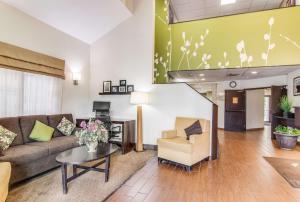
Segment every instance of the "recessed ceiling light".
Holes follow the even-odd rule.
[[[201,74],[198,75],[201,77],[205,76],[205,75],[201,73]]]
[[[201,81],[205,81],[207,79],[203,78],[202,77]]]
[[[221,5],[226,5],[236,3],[236,0],[221,0]]]
[[[252,71],[251,74],[257,74],[259,72],[255,71]]]

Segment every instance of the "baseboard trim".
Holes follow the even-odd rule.
[[[256,128],[246,129],[246,131],[252,131],[263,130],[265,128],[263,127],[261,128]]]
[[[145,144],[143,144],[143,148],[146,150],[152,150],[157,151],[157,145]]]

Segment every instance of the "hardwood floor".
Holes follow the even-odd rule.
[[[127,201],[177,201],[184,202],[188,201],[219,202],[248,202],[252,201],[265,202],[287,202],[300,201],[300,189],[292,188],[285,179],[276,172],[275,169],[264,160],[263,156],[268,156],[295,159],[300,159],[300,149],[299,145],[294,151],[287,151],[278,149],[275,144],[270,139],[270,128],[266,126],[265,130],[259,131],[253,131],[245,133],[238,133],[219,131],[220,151],[221,151],[220,158],[214,161],[204,162],[200,165],[194,168],[191,173],[185,172],[182,168],[166,164],[162,164],[158,165],[157,158],[150,160],[147,165],[134,175],[118,190],[107,200],[111,202],[114,201],[118,202]]]

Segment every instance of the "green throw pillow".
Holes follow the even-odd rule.
[[[10,146],[17,135],[17,134],[14,133],[8,130],[2,126],[0,124],[0,153],[5,150],[9,148],[9,146]]]
[[[50,141],[52,137],[54,130],[52,127],[48,126],[43,123],[39,121],[36,121],[33,129],[30,134],[29,138],[36,141],[47,142],[45,141]]]
[[[70,136],[72,133],[75,127],[76,127],[75,124],[70,121],[64,117],[63,117],[61,121],[57,127],[58,130],[62,133],[67,136]]]

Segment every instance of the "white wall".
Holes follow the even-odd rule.
[[[85,116],[88,111],[86,107],[89,99],[89,73],[90,47],[86,44],[63,33],[29,16],[5,4],[0,3],[0,25],[1,29],[0,34],[0,41],[8,43],[42,53],[63,59],[66,61],[66,79],[64,80],[63,97],[62,111],[67,113],[68,112],[73,113],[74,117]],[[72,84],[71,71],[80,71],[82,74],[82,79],[79,83],[79,87]]]
[[[96,42],[91,47],[91,103],[95,100],[103,100],[112,102],[111,108],[113,117],[122,118],[136,119],[136,107],[129,104],[130,96],[126,95],[101,96],[97,94],[102,90],[102,82],[106,80],[112,80],[114,85],[118,85],[119,79],[126,79],[128,84],[134,84],[136,91],[151,92],[151,101],[149,105],[143,107],[144,131],[144,144],[156,144],[156,139],[161,136],[161,131],[174,128],[175,116],[183,116],[196,117],[210,119],[212,110],[211,103],[204,98],[200,96],[192,89],[184,84],[152,85],[152,76],[154,33],[154,21],[153,10],[154,8],[153,1],[147,0],[134,0],[135,10],[134,15],[129,19],[118,26],[118,27]],[[90,112],[92,106],[90,104]]]
[[[241,80],[236,81],[237,83],[237,87],[233,89],[229,87],[229,82],[231,81],[226,81],[218,83],[217,89],[218,99],[217,104],[219,108],[218,113],[218,127],[220,128],[224,128],[224,94],[225,90],[234,90],[251,88],[268,87],[274,85],[279,85],[277,86],[283,85],[287,85],[287,76],[278,76],[274,77],[270,77],[257,79]]]
[[[293,106],[300,106],[300,96],[294,96],[293,91],[293,82],[294,78],[300,76],[300,69],[298,70],[293,72],[289,74],[288,75],[288,98],[292,100],[293,104]]]
[[[254,129],[263,128],[264,126],[264,89],[261,89],[257,90],[247,90],[246,93],[246,129]]]

